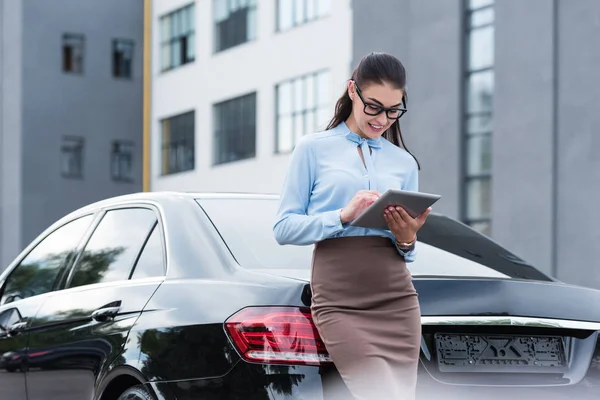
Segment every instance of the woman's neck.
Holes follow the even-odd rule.
[[[360,129],[352,113],[348,118],[345,122],[347,126],[350,130],[358,135],[362,138],[366,139],[368,138]]]

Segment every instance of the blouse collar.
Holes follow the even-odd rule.
[[[381,137],[377,138],[378,139],[366,138],[366,139],[351,131],[345,123],[344,121],[340,124],[343,129],[347,131],[346,138],[360,146],[366,141],[370,148],[378,149],[382,147],[381,143],[382,139]]]

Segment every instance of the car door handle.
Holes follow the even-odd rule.
[[[91,316],[94,320],[99,321],[105,321],[109,319],[114,318],[118,313],[120,309],[120,300],[119,302],[115,302],[100,308],[94,311]]]

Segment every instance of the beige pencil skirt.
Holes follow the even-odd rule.
[[[313,319],[329,353],[345,384],[356,400],[401,399],[414,399],[421,334],[420,310],[417,295],[403,257],[399,255],[391,240],[383,237],[345,237],[324,240],[316,244],[313,255],[312,274],[311,278]]]

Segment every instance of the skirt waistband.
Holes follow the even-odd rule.
[[[315,248],[344,248],[353,249],[378,248],[382,247],[395,248],[393,241],[390,238],[381,236],[347,236],[343,237],[331,238],[316,243]]]

